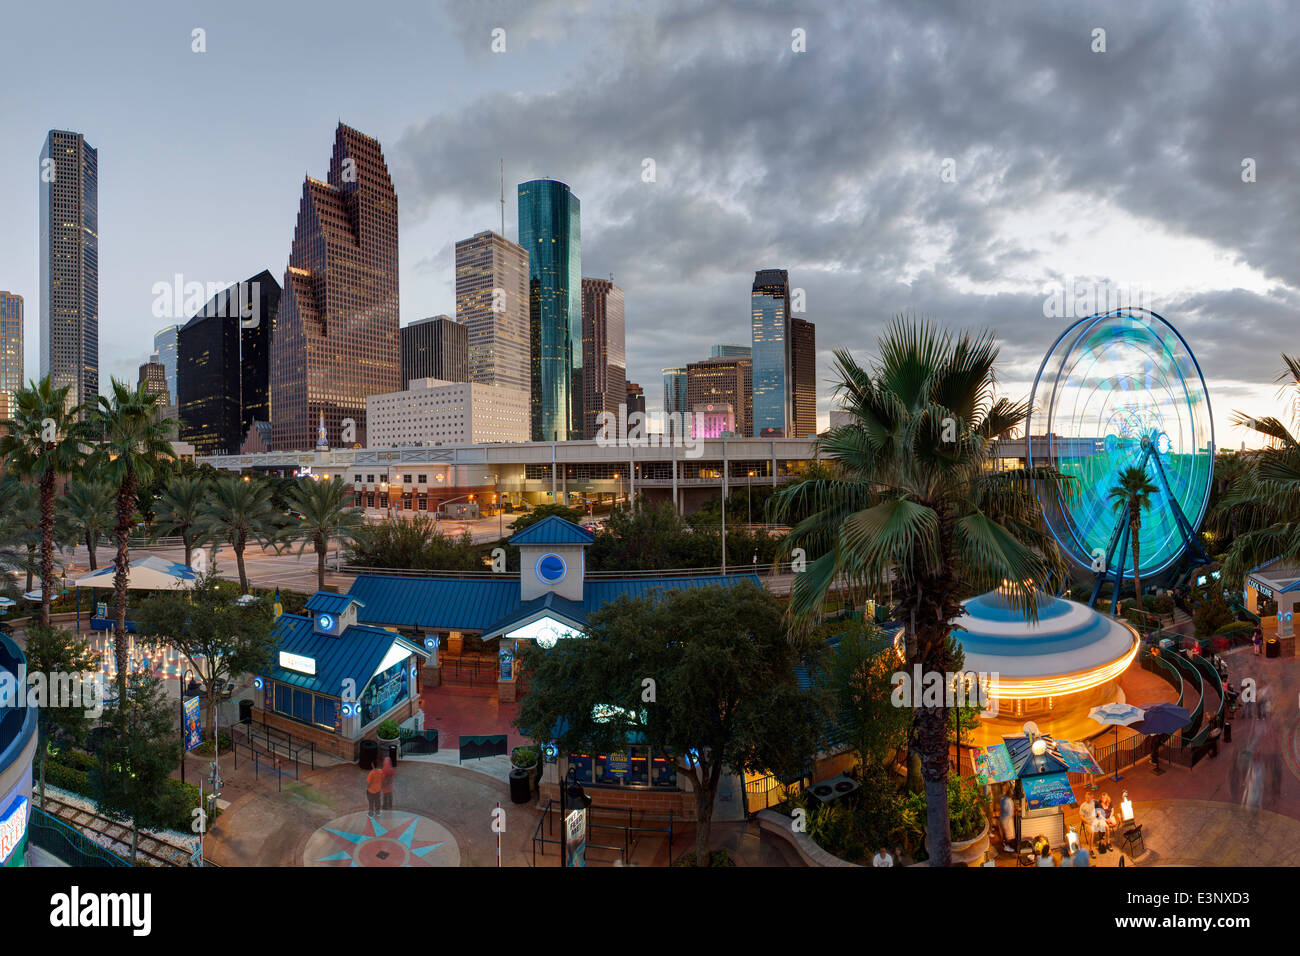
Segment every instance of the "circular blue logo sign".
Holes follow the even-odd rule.
[[[318,629],[323,630],[332,630],[335,625],[335,620],[331,614],[323,613],[318,616],[317,623]]]
[[[567,566],[564,560],[560,555],[553,553],[548,553],[541,556],[536,563],[535,569],[537,577],[544,583],[554,585],[563,580],[567,572]]]

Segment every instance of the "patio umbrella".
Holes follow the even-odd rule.
[[[1142,719],[1145,711],[1131,705],[1114,702],[1094,707],[1089,713],[1089,718],[1103,725],[1110,725],[1115,727],[1116,744],[1118,743],[1118,727],[1131,725]],[[1116,768],[1113,780],[1118,781],[1122,779],[1118,772],[1118,754],[1116,751]]]
[[[1147,735],[1156,735],[1171,734],[1185,727],[1190,722],[1190,713],[1186,708],[1167,702],[1144,705],[1144,715],[1142,719],[1131,726],[1134,730]]]

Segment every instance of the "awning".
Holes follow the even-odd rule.
[[[127,588],[142,590],[173,590],[191,587],[198,579],[198,573],[190,566],[161,558],[155,555],[148,555],[131,561],[128,570]],[[115,566],[110,565],[72,583],[77,587],[110,590],[114,588]]]

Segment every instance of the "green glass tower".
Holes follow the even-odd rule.
[[[519,245],[528,252],[529,285],[530,351],[532,377],[531,432],[534,441],[573,440],[582,438],[583,383],[580,230],[580,202],[565,183],[554,180],[534,180],[518,185]]]

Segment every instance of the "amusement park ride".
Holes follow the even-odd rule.
[[[1111,612],[1116,613],[1122,582],[1133,573],[1133,552],[1138,551],[1140,577],[1160,575],[1186,556],[1191,567],[1210,562],[1196,535],[1208,503],[1214,464],[1214,435],[1209,397],[1201,371],[1185,340],[1166,319],[1144,308],[1124,308],[1078,320],[1057,338],[1040,367],[1031,396],[1031,413],[1026,424],[1028,465],[1050,465],[1073,480],[1066,489],[1039,492],[1048,526],[1070,560],[1096,577],[1089,606],[1094,606],[1105,581],[1113,582]],[[1130,539],[1129,505],[1116,506],[1110,494],[1124,469],[1141,468],[1158,490],[1141,516],[1138,549]]]

